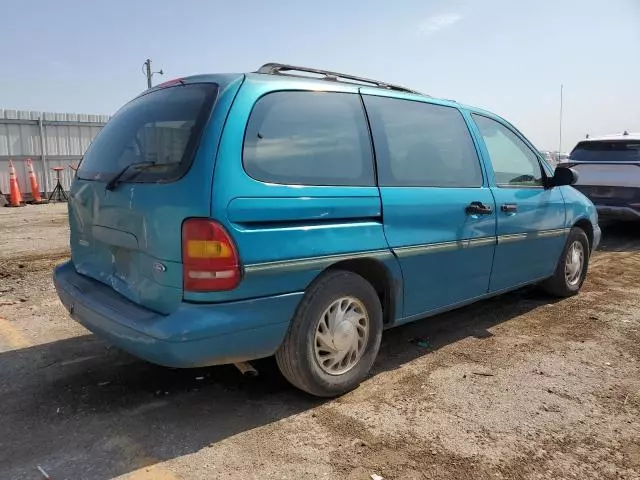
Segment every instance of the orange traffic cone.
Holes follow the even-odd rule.
[[[35,175],[31,159],[27,159],[26,162],[30,183],[32,198],[33,199],[31,203],[37,204],[48,203],[42,199],[37,179]]]
[[[12,207],[16,207],[25,206],[22,202],[22,198],[17,180],[15,169],[11,160],[9,161],[10,179],[10,192],[9,203],[7,206]]]

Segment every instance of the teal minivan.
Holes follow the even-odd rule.
[[[552,169],[526,138],[507,121],[489,112],[421,94],[399,86],[345,74],[279,64],[266,64],[255,73],[202,75],[173,80],[146,91],[120,109],[97,136],[83,158],[71,188],[69,206],[71,260],[55,269],[54,280],[60,299],[73,318],[104,339],[145,360],[170,367],[197,367],[244,362],[274,355],[284,376],[295,386],[316,396],[336,396],[356,387],[367,375],[378,353],[383,330],[535,283],[561,297],[577,294],[585,278],[590,255],[601,239],[595,206],[571,186],[577,175],[569,168]]]

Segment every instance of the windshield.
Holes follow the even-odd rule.
[[[608,141],[597,141],[579,142],[570,155],[570,160],[582,161],[605,162],[613,162],[640,161],[640,141],[636,140],[612,140]]]
[[[124,175],[121,181],[143,182],[168,181],[180,178],[189,168],[217,92],[217,86],[213,84],[188,84],[157,90],[141,96],[122,107],[101,131],[92,143],[81,162],[77,174],[81,179],[109,181],[129,165],[144,162],[154,165],[128,180]]]

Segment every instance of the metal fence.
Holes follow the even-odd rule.
[[[31,158],[43,195],[51,192],[55,185],[55,173],[51,168],[62,167],[61,182],[65,190],[69,189],[74,172],[69,165],[76,166],[93,139],[109,119],[107,115],[98,115],[59,113],[45,113],[32,111],[0,110],[0,191],[6,195],[9,191],[9,160],[12,160],[15,167],[19,186],[23,196],[29,197],[30,190],[25,159]]]

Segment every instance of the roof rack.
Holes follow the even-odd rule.
[[[362,77],[341,73],[318,69],[290,65],[277,63],[267,63],[260,67],[256,73],[276,75],[305,76],[287,72],[300,72],[309,73],[321,76],[320,80],[337,81],[344,79],[351,81],[345,83],[355,83],[375,86],[381,88],[426,96],[419,92],[400,86]]]

